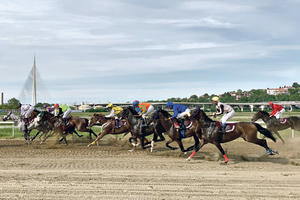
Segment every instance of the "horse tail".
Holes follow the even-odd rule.
[[[276,142],[276,139],[273,135],[268,129],[264,128],[260,125],[257,123],[253,123],[256,127],[259,132],[265,136],[271,139],[275,142]]]

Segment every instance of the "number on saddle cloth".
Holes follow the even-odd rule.
[[[280,118],[279,120],[281,124],[285,124],[287,122],[287,118]]]

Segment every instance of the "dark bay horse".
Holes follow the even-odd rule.
[[[149,120],[147,120],[147,124],[143,124],[143,120],[141,116],[138,115],[138,114],[132,106],[131,106],[124,108],[121,114],[122,118],[127,119],[128,122],[130,126],[130,131],[132,135],[133,136],[129,138],[129,143],[130,141],[132,144],[132,140],[140,139],[138,140],[140,140],[142,149],[148,148],[145,146],[151,143],[151,153],[154,145],[154,142],[161,141],[165,139],[162,135],[162,131],[157,132],[156,127],[153,122],[153,117]],[[146,136],[152,135],[150,134],[154,134],[154,136],[151,142],[149,142],[146,138]],[[157,140],[158,136],[160,136],[160,140]],[[146,139],[146,144],[145,142]]]
[[[199,135],[201,140],[201,145],[195,148],[194,152],[191,154],[187,160],[189,160],[193,157],[195,153],[201,149],[205,144],[210,143],[214,144],[219,150],[222,154],[224,158],[226,163],[229,161],[227,156],[224,151],[220,143],[224,143],[232,141],[240,137],[242,137],[245,141],[256,144],[265,148],[268,155],[273,155],[277,153],[268,147],[266,139],[261,139],[257,138],[257,131],[276,142],[276,140],[270,131],[260,126],[259,124],[250,122],[242,122],[234,123],[235,128],[230,131],[225,133],[221,142],[219,141],[220,128],[217,121],[214,121],[207,116],[204,111],[199,108],[193,111],[191,117],[197,125],[200,130],[201,128],[201,134]]]
[[[102,138],[106,135],[109,134],[116,135],[121,134],[125,134],[129,132],[130,132],[130,127],[129,123],[125,120],[123,120],[120,122],[121,126],[117,128],[115,124],[115,119],[111,118],[107,118],[102,114],[97,114],[95,113],[91,118],[89,122],[89,127],[91,127],[97,124],[102,126],[102,131],[98,134],[97,138],[93,142],[88,145],[88,147],[95,144],[96,143]]]
[[[265,111],[258,111],[258,112],[254,114],[251,121],[254,122],[258,120],[258,119],[262,119],[266,125],[268,130],[272,131],[271,132],[276,134],[281,140],[284,144],[284,141],[282,137],[280,135],[278,131],[283,130],[290,128],[293,130],[295,130],[300,131],[300,118],[295,116],[291,116],[286,118],[283,118],[279,120],[274,117],[270,117],[269,113],[268,113]]]
[[[184,134],[185,138],[193,137],[195,141],[195,145],[191,146],[186,149],[184,149],[184,147],[182,143],[182,137],[179,129],[174,128],[173,122],[171,118],[172,117],[167,111],[160,109],[158,109],[155,113],[154,118],[156,119],[156,123],[159,125],[163,127],[164,131],[169,137],[170,138],[168,142],[166,143],[166,147],[167,147],[173,150],[178,149],[169,145],[171,142],[176,141],[180,148],[182,152],[186,152],[190,151],[194,149],[194,146],[198,146],[199,144],[199,140],[196,134],[195,126],[191,126],[191,128],[187,129]]]
[[[78,131],[85,132],[89,132],[90,139],[92,134],[96,135],[91,129],[87,128],[88,124],[88,120],[84,118],[76,117],[72,117],[69,121],[67,126],[63,126],[62,119],[58,117],[55,117],[53,114],[46,111],[44,111],[30,124],[29,128],[39,128],[44,126],[44,124],[48,124],[48,128],[52,130],[54,132],[58,132],[63,137],[60,141],[64,140],[67,145],[67,143],[66,136],[69,134],[73,134],[74,132],[77,136],[81,137],[82,136],[77,133],[76,128]],[[46,140],[49,136],[49,135],[45,137]]]

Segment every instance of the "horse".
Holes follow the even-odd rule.
[[[162,127],[164,131],[163,132],[167,133],[170,139],[169,140],[166,144],[166,147],[171,148],[169,149],[173,150],[178,149],[169,145],[172,141],[176,141],[180,148],[182,152],[186,152],[190,151],[194,149],[194,146],[196,146],[199,144],[199,140],[197,136],[196,137],[195,126],[192,125],[194,124],[190,124],[184,133],[184,138],[188,138],[193,136],[193,137],[195,141],[195,145],[191,146],[186,149],[185,150],[182,141],[183,137],[182,136],[179,129],[175,128],[173,124],[174,124],[171,118],[171,115],[166,111],[159,108],[155,113],[154,118],[156,119],[156,123]]]
[[[154,125],[153,120],[151,117],[146,124],[143,123],[144,119],[140,116],[138,114],[132,106],[131,106],[124,108],[121,114],[122,118],[123,118],[127,119],[128,123],[129,123],[132,136],[132,137],[129,138],[129,142],[133,143],[132,142],[132,140],[140,139],[142,149],[144,149],[149,148],[145,145],[151,144],[151,149],[150,151],[152,152],[154,144],[154,142],[158,142],[157,137],[162,135],[158,133]],[[152,134],[154,134],[154,136],[151,142],[148,141],[145,137]],[[160,137],[160,141],[164,141],[164,136]],[[146,144],[145,142],[146,139]]]
[[[91,118],[89,122],[88,127],[91,127],[95,125],[99,125],[102,126],[102,130],[94,141],[87,146],[89,147],[95,144],[95,143],[99,143],[97,142],[106,135],[109,134],[115,135],[122,134],[128,134],[126,133],[130,132],[130,127],[129,123],[125,120],[121,120],[120,125],[121,125],[120,127],[116,127],[115,123],[115,119],[111,118],[106,118],[103,114],[99,114],[95,113]]]
[[[274,117],[270,117],[269,115],[270,114],[265,111],[259,111],[255,113],[251,120],[253,122],[257,121],[258,119],[262,119],[266,125],[269,130],[277,135],[284,144],[284,141],[282,137],[280,135],[278,131],[283,130],[290,128],[291,128],[293,132],[295,130],[300,131],[300,118],[295,116],[291,116],[286,118],[282,118],[279,120]]]
[[[86,128],[88,121],[87,119],[83,119],[82,118],[81,123],[77,123],[81,121],[75,117],[75,119],[70,119],[69,124],[66,126],[63,125],[62,120],[61,118],[55,116],[51,113],[46,111],[43,111],[34,120],[29,126],[30,129],[39,128],[41,129],[43,127],[47,124],[47,129],[52,131],[52,133],[58,132],[62,137],[59,141],[59,142],[64,141],[67,145],[68,143],[65,137],[69,134],[71,134],[75,133],[78,137],[82,137],[82,135],[79,135],[75,129],[76,127],[80,131],[87,132],[91,133],[89,129]],[[53,134],[47,134],[42,142],[45,142],[48,137],[52,135]]]
[[[220,122],[214,121],[207,116],[204,111],[198,108],[191,113],[191,119],[193,120],[201,131],[201,132],[198,136],[201,140],[201,145],[196,147],[193,153],[189,156],[187,160],[191,160],[191,159],[195,154],[198,151],[206,144],[209,143],[214,144],[219,150],[222,154],[225,160],[225,163],[228,163],[229,160],[222,147],[220,143],[224,143],[232,141],[240,137],[242,137],[245,141],[256,144],[265,148],[268,155],[273,155],[279,153],[269,148],[265,139],[261,139],[257,138],[257,132],[261,133],[275,142],[276,140],[270,131],[264,128],[258,124],[251,122],[247,122],[227,123],[227,127],[232,128],[224,134],[220,142],[220,130],[221,126]]]
[[[29,143],[33,141],[34,138],[30,138],[30,134],[31,130],[28,130],[28,128],[23,119],[20,117],[12,113],[12,111],[9,111],[7,115],[6,115],[1,119],[4,121],[10,120],[14,121],[15,125],[19,128],[20,131],[24,133],[24,139],[28,141]],[[36,110],[33,110],[29,119],[29,121],[32,121],[40,112]],[[38,134],[41,131],[43,130],[38,130]]]

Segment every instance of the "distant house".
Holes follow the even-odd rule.
[[[290,86],[283,86],[285,87],[273,88],[267,88],[267,94],[271,95],[275,95],[284,94],[289,95],[289,89],[293,88]]]
[[[80,105],[78,108],[78,110],[85,111],[92,108],[90,107],[92,106],[86,105]]]

